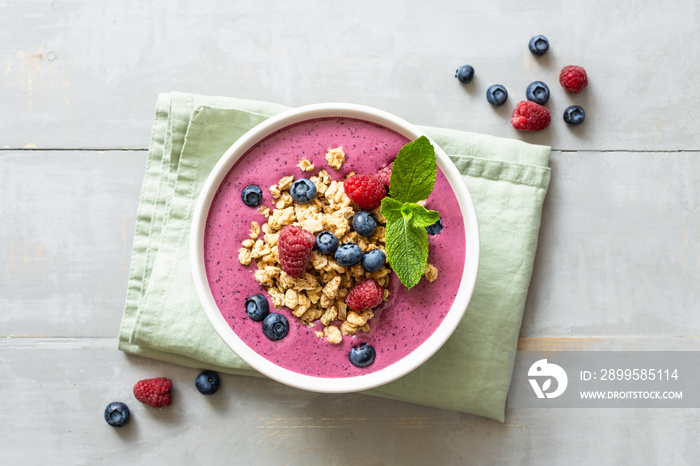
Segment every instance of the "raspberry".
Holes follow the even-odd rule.
[[[390,185],[390,180],[394,162],[391,162],[390,164],[384,167],[378,171],[377,176],[379,180],[387,189]]]
[[[279,234],[278,245],[279,260],[282,269],[289,275],[294,278],[301,277],[305,272],[308,264],[312,249],[315,243],[315,238],[313,234],[295,225],[286,225]]]
[[[560,71],[559,81],[562,87],[569,92],[574,93],[580,92],[587,86],[588,82],[587,74],[584,68],[579,66],[566,66]]]
[[[133,390],[134,395],[137,400],[152,407],[160,408],[165,407],[170,405],[172,401],[171,399],[170,390],[172,387],[172,380],[162,377],[156,378],[142,380],[136,383]]]
[[[362,310],[374,308],[382,302],[384,297],[384,289],[373,279],[366,279],[357,284],[351,289],[346,298],[345,301],[348,307],[354,310]]]
[[[364,209],[373,209],[379,206],[382,200],[386,195],[385,185],[376,176],[364,174],[354,175],[345,180],[344,185],[344,190],[347,196],[357,205]]]
[[[520,101],[517,105],[512,115],[511,122],[512,126],[517,130],[524,131],[538,131],[544,129],[550,124],[551,118],[550,114],[547,108],[534,102],[528,101]]]

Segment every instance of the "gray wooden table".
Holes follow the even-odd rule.
[[[327,101],[354,102],[382,108],[417,124],[449,127],[552,145],[552,182],[545,206],[537,259],[521,333],[522,349],[700,349],[700,5],[696,0],[616,2],[558,2],[354,1],[336,5],[318,0],[281,2],[55,1],[5,1],[0,8],[0,58],[3,72],[0,99],[0,387],[0,464],[516,464],[697,464],[700,459],[698,409],[508,409],[505,424],[471,416],[360,395],[321,395],[294,390],[268,380],[224,375],[222,392],[210,399],[197,395],[192,382],[198,371],[125,355],[115,348],[125,292],[135,218],[157,93],[171,90],[265,100],[293,106]],[[509,114],[534,79],[550,84],[553,121],[547,131],[520,135],[509,126]],[[168,410],[148,410],[134,402],[129,391],[135,380],[157,374],[174,379],[178,401]],[[579,96],[566,95],[556,82],[559,69],[571,63],[587,67],[591,86]],[[133,419],[128,429],[111,429],[102,418],[103,408],[113,398],[131,401]],[[503,83],[512,95],[504,108],[493,110],[483,97],[487,86]],[[582,127],[568,128],[560,118],[564,108],[574,102],[585,107],[588,116]],[[537,60],[527,50],[527,40],[536,33],[549,36],[551,52]],[[453,71],[466,62],[476,67],[476,77],[468,87],[459,85]]]

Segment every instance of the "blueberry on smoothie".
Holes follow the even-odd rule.
[[[264,335],[269,339],[274,341],[282,339],[288,334],[289,328],[289,323],[285,316],[277,313],[271,313],[263,320],[262,327]]]
[[[508,97],[508,93],[506,89],[503,85],[498,84],[494,84],[487,89],[486,96],[487,100],[491,105],[495,106],[499,106],[506,102]]]
[[[304,178],[298,178],[292,185],[290,189],[290,193],[293,199],[298,203],[302,204],[306,204],[311,203],[316,196],[317,192],[317,189],[314,183],[308,179]]]
[[[359,347],[354,347],[350,350],[349,355],[349,359],[351,363],[357,367],[362,368],[366,367],[372,364],[375,358],[376,354],[375,349],[370,345],[365,343],[361,343]]]
[[[339,241],[335,234],[329,231],[324,231],[319,233],[315,241],[316,248],[323,254],[330,255],[335,253],[339,245]]]
[[[339,265],[345,267],[349,267],[354,265],[360,262],[362,258],[363,254],[362,250],[357,244],[351,243],[344,243],[339,247],[335,253],[335,259]]]
[[[218,375],[214,372],[209,370],[205,370],[200,373],[197,377],[195,381],[195,385],[197,389],[201,394],[206,395],[212,395],[219,389],[220,381]]]
[[[382,268],[386,263],[386,255],[382,250],[378,249],[374,249],[369,251],[362,256],[361,263],[362,269],[367,272],[372,273],[376,272]]]
[[[251,320],[256,321],[262,321],[269,313],[269,305],[267,300],[264,296],[260,294],[256,294],[247,299],[245,305],[245,309],[248,316]]]
[[[442,230],[443,228],[443,224],[441,219],[437,219],[439,220],[435,223],[429,226],[425,227],[427,232],[431,235],[435,235],[439,234]]]
[[[117,427],[122,427],[127,424],[130,418],[130,411],[127,405],[121,402],[111,402],[106,408],[104,412],[104,417],[106,421],[110,426]]]
[[[536,81],[527,86],[526,92],[526,96],[528,100],[532,101],[541,105],[546,104],[550,96],[550,92],[548,86],[544,82],[540,81]]]
[[[369,212],[364,211],[360,211],[355,214],[352,220],[353,229],[360,235],[367,237],[371,236],[375,232],[377,225],[377,221],[375,217]]]
[[[242,200],[244,204],[250,207],[256,207],[260,205],[262,201],[263,195],[262,191],[260,187],[256,185],[248,185],[242,190],[241,195]]]

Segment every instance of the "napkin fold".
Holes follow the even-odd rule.
[[[474,295],[462,322],[449,340],[431,359],[403,378],[365,393],[378,396],[473,414],[504,422],[506,398],[510,381],[509,352],[515,351],[536,250],[542,206],[550,180],[549,147],[532,145],[518,141],[434,127],[420,127],[424,132],[440,145],[457,167],[472,196],[478,218],[481,238],[481,261]],[[163,93],[158,98],[142,191],[138,209],[125,308],[119,335],[119,350],[181,365],[243,375],[260,375],[234,354],[213,329],[199,303],[192,280],[189,257],[189,230],[194,206],[203,182],[223,153],[244,133],[269,117],[288,109],[284,106],[258,101],[177,93]]]

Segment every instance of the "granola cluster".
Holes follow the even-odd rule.
[[[358,209],[344,193],[342,181],[331,180],[329,173],[325,169],[309,178],[315,185],[318,193],[312,204],[299,204],[294,202],[289,191],[294,179],[293,175],[285,176],[268,189],[276,201],[274,211],[265,206],[258,209],[268,220],[261,226],[255,221],[251,222],[250,236],[241,243],[238,257],[241,264],[248,265],[255,259],[257,268],[254,274],[256,280],[265,287],[275,308],[288,307],[297,318],[312,328],[318,320],[325,328],[316,334],[334,344],[341,343],[343,335],[352,335],[360,331],[369,332],[369,321],[375,316],[372,310],[355,311],[347,308],[345,297],[355,284],[367,278],[373,278],[384,290],[384,299],[388,299],[390,271],[386,266],[374,273],[365,272],[359,263],[349,268],[339,265],[332,256],[322,254],[316,250],[312,251],[307,271],[302,277],[292,278],[280,268],[278,246],[279,232],[284,226],[294,224],[315,235],[323,231],[329,231],[336,235],[341,243],[351,242],[357,244],[365,252],[374,249],[385,250],[385,229],[382,223],[386,221],[377,208],[372,213],[380,223],[373,235],[364,237],[351,230],[352,219]],[[333,161],[334,168],[340,168],[345,158],[342,148],[328,150],[327,160]],[[313,171],[313,164],[304,158],[297,166],[303,171]]]
[[[371,319],[375,316],[371,309],[359,311],[348,309],[344,299],[350,290],[363,279],[372,278],[384,289],[384,302],[389,296],[390,269],[386,265],[374,273],[365,272],[359,263],[350,267],[344,267],[338,264],[333,256],[325,255],[314,249],[311,253],[308,269],[304,275],[294,279],[280,268],[278,249],[279,232],[287,225],[295,225],[315,235],[323,231],[329,231],[335,234],[341,244],[349,242],[356,243],[365,253],[376,248],[385,252],[385,219],[378,208],[371,211],[379,223],[374,233],[368,237],[363,237],[351,229],[352,218],[359,209],[345,194],[342,181],[333,180],[324,168],[309,178],[317,188],[317,197],[310,204],[299,204],[294,202],[289,190],[295,179],[294,175],[285,176],[268,189],[275,200],[275,209],[262,205],[258,210],[268,221],[262,225],[252,221],[249,237],[242,241],[238,256],[241,265],[249,265],[254,258],[256,264],[255,279],[265,288],[275,308],[288,307],[297,318],[310,327],[314,327],[319,320],[325,329],[316,332],[317,336],[333,344],[341,343],[343,335],[353,335],[360,331],[369,332]],[[326,160],[334,169],[340,169],[345,160],[343,148],[333,148],[326,155]],[[429,264],[425,272],[425,278],[433,282],[437,277],[437,269]],[[303,172],[314,171],[314,165],[303,158],[297,166]]]

